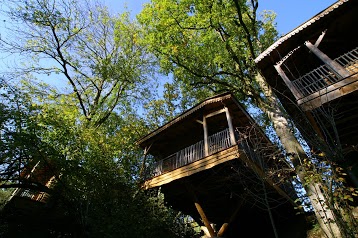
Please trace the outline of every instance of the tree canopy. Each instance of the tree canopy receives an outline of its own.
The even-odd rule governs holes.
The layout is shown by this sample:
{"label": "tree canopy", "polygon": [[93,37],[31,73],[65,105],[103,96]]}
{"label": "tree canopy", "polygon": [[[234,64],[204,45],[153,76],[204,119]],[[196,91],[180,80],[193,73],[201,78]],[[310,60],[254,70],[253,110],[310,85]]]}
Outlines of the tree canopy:
{"label": "tree canopy", "polygon": [[[156,94],[155,70],[155,61],[153,57],[140,42],[143,33],[137,24],[129,19],[128,12],[114,16],[103,5],[89,1],[36,0],[34,1],[9,1],[4,11],[12,21],[7,23],[6,34],[2,35],[0,48],[3,53],[12,53],[21,64],[4,73],[1,86],[0,120],[1,126],[0,151],[0,185],[1,189],[22,188],[50,194],[49,204],[56,204],[55,210],[48,211],[48,216],[40,216],[35,210],[32,218],[19,216],[16,224],[11,223],[11,211],[2,216],[2,235],[8,236],[29,234],[46,235],[52,234],[77,235],[88,237],[112,237],[119,234],[123,237],[194,237],[194,230],[183,221],[185,216],[164,206],[164,200],[160,193],[146,194],[138,188],[139,170],[141,165],[142,153],[134,142],[151,129],[164,114],[153,114],[144,121],[145,110],[153,112],[156,107],[151,104],[152,95]],[[32,171],[37,166],[45,170],[54,177],[49,188],[38,182],[36,175],[23,176],[26,171]],[[160,105],[168,104],[168,100],[160,103]],[[141,114],[136,110],[144,110]]]}
{"label": "tree canopy", "polygon": [[257,71],[253,59],[261,52],[273,43],[277,36],[274,22],[275,14],[268,12],[264,13],[258,21],[257,16],[258,1],[252,1],[248,4],[244,1],[175,1],[175,2],[155,0],[146,5],[139,18],[146,30],[145,41],[151,51],[160,59],[162,71],[173,73],[174,77],[182,87],[189,86],[191,91],[209,91],[217,93],[224,91],[233,91],[239,99],[256,99],[260,94],[260,90],[255,81]]}
{"label": "tree canopy", "polygon": [[[147,195],[138,186],[143,156],[135,142],[141,137],[194,104],[214,94],[230,90],[242,102],[260,109],[265,113],[266,125],[272,125],[302,181],[308,176],[301,161],[308,158],[294,134],[290,122],[271,89],[266,85],[254,62],[254,58],[273,43],[279,37],[275,27],[275,13],[269,12],[257,13],[259,0],[180,0],[176,1],[154,0],[147,4],[138,17],[138,22],[131,20],[127,12],[115,15],[99,2],[86,0],[0,0],[5,5],[0,11],[9,17],[0,38],[0,53],[11,55],[18,64],[8,66],[8,72],[3,72],[0,87],[0,179],[1,197],[10,195],[11,189],[22,188],[51,194],[50,204],[57,204],[56,216],[51,218],[64,222],[61,229],[46,221],[46,217],[34,215],[29,225],[29,219],[20,221],[14,226],[9,216],[2,216],[1,235],[24,235],[41,223],[43,228],[32,232],[37,235],[77,235],[87,237],[192,237],[199,235],[187,221],[187,217],[167,207],[159,190]],[[51,186],[45,186],[27,173],[39,164],[53,176]]]}

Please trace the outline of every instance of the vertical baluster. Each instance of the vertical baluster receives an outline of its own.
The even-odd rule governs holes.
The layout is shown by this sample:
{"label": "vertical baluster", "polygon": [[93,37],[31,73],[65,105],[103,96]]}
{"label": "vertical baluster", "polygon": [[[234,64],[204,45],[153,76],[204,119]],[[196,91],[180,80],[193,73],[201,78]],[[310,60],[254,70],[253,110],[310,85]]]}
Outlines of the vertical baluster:
{"label": "vertical baluster", "polygon": [[191,161],[192,151],[192,146],[189,146],[188,151],[189,149],[188,158],[188,163],[192,162]]}
{"label": "vertical baluster", "polygon": [[196,145],[195,143],[194,145],[192,145],[191,149],[192,153],[191,158],[191,162],[194,162],[195,160]]}
{"label": "vertical baluster", "polygon": [[200,158],[204,157],[204,151],[203,140],[200,144]]}
{"label": "vertical baluster", "polygon": [[178,167],[182,166],[181,159],[181,151],[178,151],[177,154]]}
{"label": "vertical baluster", "polygon": [[223,148],[222,144],[223,134],[221,131],[220,133],[217,134],[219,134],[218,137],[218,150],[222,150]]}
{"label": "vertical baluster", "polygon": [[163,161],[161,161],[163,160],[159,161],[159,165],[158,170],[159,168],[158,175],[162,174],[163,170]]}
{"label": "vertical baluster", "polygon": [[186,155],[185,158],[185,162],[187,165],[189,161],[190,151],[190,147],[186,147],[185,152],[186,152],[185,155]]}

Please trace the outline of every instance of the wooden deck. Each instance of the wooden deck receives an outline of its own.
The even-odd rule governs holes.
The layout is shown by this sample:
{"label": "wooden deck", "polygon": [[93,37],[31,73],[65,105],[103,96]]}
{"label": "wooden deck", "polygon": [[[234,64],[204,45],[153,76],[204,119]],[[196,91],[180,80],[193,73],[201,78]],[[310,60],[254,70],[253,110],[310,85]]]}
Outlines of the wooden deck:
{"label": "wooden deck", "polygon": [[143,189],[148,189],[166,184],[178,179],[189,176],[194,174],[211,168],[222,163],[232,160],[239,157],[242,152],[239,149],[238,145],[234,145],[227,149],[223,150],[194,162],[164,174],[158,176],[148,180],[143,184]]}
{"label": "wooden deck", "polygon": [[323,104],[355,91],[358,89],[358,48],[356,48],[346,53],[335,59],[333,62],[339,66],[340,66],[342,75],[336,72],[326,65],[323,65],[315,69],[292,82],[292,86],[291,91],[295,91],[299,92],[300,96],[297,100],[298,105],[300,105],[303,110],[307,111],[319,107]]}
{"label": "wooden deck", "polygon": [[323,105],[323,104],[355,91],[358,90],[358,74],[356,74],[352,76],[336,83],[329,86],[302,99],[298,100],[298,103],[304,111],[312,110]]}

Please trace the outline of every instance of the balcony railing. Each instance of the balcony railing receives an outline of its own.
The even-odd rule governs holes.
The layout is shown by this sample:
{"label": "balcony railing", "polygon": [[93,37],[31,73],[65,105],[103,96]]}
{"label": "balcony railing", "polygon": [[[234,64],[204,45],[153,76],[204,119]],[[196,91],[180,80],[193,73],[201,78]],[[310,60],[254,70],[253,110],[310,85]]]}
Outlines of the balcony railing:
{"label": "balcony railing", "polygon": [[[157,176],[176,169],[199,160],[205,157],[204,148],[204,141],[202,140],[179,151],[155,163],[151,166],[146,169],[146,179]],[[222,150],[229,148],[232,144],[230,140],[230,136],[229,129],[225,129],[208,137],[208,147],[209,151],[208,155],[211,155]]]}
{"label": "balcony railing", "polygon": [[13,196],[15,196],[25,198],[36,201],[46,203],[50,195],[49,194],[45,192],[41,192],[29,189],[19,188],[15,190]]}
{"label": "balcony railing", "polygon": [[[322,65],[308,73],[299,78],[292,81],[293,85],[302,95],[302,97],[306,97],[327,87],[343,79],[340,75],[336,73],[332,70],[326,65]],[[346,69],[349,73],[354,74],[358,72],[358,48],[355,49],[333,60],[339,64]]]}

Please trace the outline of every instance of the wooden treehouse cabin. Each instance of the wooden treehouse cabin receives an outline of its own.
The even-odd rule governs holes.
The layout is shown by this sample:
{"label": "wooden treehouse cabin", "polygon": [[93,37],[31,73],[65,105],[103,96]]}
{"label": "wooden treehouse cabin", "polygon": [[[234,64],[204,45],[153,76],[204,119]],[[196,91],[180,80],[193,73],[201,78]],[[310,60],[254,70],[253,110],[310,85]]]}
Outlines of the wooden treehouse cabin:
{"label": "wooden treehouse cabin", "polygon": [[52,189],[55,182],[54,170],[53,166],[34,160],[28,163],[25,167],[20,168],[17,173],[18,177],[11,179],[15,182],[11,186],[16,188],[12,193],[8,200],[0,211],[0,222],[6,222],[7,226],[7,232],[23,237],[28,237],[37,236],[40,234],[48,234],[49,230],[54,234],[58,232],[66,232],[71,229],[73,229],[70,219],[68,219],[61,208],[56,203],[51,195],[53,193]]}
{"label": "wooden treehouse cabin", "polygon": [[[45,190],[49,191],[51,186],[55,180],[55,177],[51,171],[47,167],[40,164],[40,161],[36,161],[35,165],[29,166],[26,168],[22,169],[19,175],[19,180],[20,184],[14,191],[11,196],[9,200],[12,203],[20,205],[26,201],[42,203],[46,203],[50,197],[49,193],[44,191]],[[20,201],[14,201],[18,199]]]}
{"label": "wooden treehouse cabin", "polygon": [[[273,89],[288,113],[292,118],[313,151],[318,148],[328,148],[325,152],[327,156],[340,166],[345,168],[350,178],[352,184],[358,187],[358,155],[357,151],[358,139],[358,45],[356,33],[358,22],[358,0],[340,0],[330,6],[282,37],[257,57],[255,61],[260,70],[262,75]],[[323,143],[318,144],[317,136]]]}
{"label": "wooden treehouse cabin", "polygon": [[[144,150],[146,160],[151,158],[155,163],[148,163],[144,173],[143,189],[148,190],[159,189],[164,195],[167,205],[190,216],[202,226],[208,237],[274,237],[274,230],[284,237],[305,237],[300,235],[304,230],[301,217],[295,215],[298,210],[294,210],[296,195],[291,183],[287,180],[281,182],[277,174],[293,171],[279,159],[280,154],[231,93],[225,93],[207,99],[140,139],[137,144]],[[271,225],[275,223],[275,230]]]}

